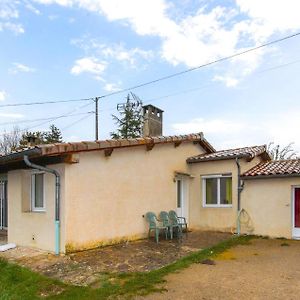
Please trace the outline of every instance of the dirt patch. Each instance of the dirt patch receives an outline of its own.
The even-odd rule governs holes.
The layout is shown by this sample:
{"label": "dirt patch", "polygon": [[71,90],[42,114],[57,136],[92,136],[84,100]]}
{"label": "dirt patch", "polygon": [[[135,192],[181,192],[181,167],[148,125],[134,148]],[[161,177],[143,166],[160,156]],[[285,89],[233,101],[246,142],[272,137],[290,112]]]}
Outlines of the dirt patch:
{"label": "dirt patch", "polygon": [[62,280],[62,281],[78,285],[91,285],[107,272],[125,272],[148,271],[156,269],[171,263],[188,254],[214,245],[232,236],[228,233],[195,231],[183,236],[182,240],[173,239],[172,241],[168,240],[162,240],[157,244],[152,240],[143,240],[99,248],[66,255],[57,256],[41,251],[20,247],[1,254],[0,255],[6,258],[10,261],[15,262],[50,277]]}
{"label": "dirt patch", "polygon": [[289,247],[283,247],[281,240],[256,239],[258,240],[252,240],[250,245],[241,245],[231,249],[214,258],[216,265],[195,264],[179,273],[169,275],[165,286],[167,292],[160,294],[155,294],[137,299],[147,299],[151,300],[165,299],[198,299],[231,299],[299,299],[300,287],[299,277],[300,273],[300,241],[288,241]]}

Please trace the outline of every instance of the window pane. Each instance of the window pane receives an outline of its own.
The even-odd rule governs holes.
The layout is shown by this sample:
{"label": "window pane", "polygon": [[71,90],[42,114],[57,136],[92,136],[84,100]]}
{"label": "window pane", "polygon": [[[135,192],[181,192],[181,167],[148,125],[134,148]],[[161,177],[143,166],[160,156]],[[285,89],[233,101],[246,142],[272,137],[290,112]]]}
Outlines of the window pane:
{"label": "window pane", "polygon": [[218,187],[217,189],[218,183],[217,185],[218,179],[216,178],[208,178],[205,180],[206,184],[206,204],[217,204],[217,197],[218,199],[217,192]]}
{"label": "window pane", "polygon": [[181,198],[182,194],[182,184],[181,180],[177,180],[177,208],[181,208],[181,204],[182,202]]}
{"label": "window pane", "polygon": [[35,208],[43,208],[44,206],[43,199],[44,193],[43,178],[43,174],[35,174],[35,189],[34,193],[35,195],[34,204]]}
{"label": "window pane", "polygon": [[232,178],[226,177],[228,178],[224,177],[226,178],[220,178],[220,204],[232,204]]}

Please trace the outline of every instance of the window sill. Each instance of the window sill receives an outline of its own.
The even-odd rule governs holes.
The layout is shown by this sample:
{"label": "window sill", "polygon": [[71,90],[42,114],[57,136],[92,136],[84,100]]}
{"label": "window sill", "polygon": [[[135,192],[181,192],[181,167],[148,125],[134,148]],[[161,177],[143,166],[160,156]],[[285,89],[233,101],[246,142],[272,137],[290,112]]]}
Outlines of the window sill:
{"label": "window sill", "polygon": [[37,209],[33,210],[29,211],[29,212],[34,213],[44,213],[47,211],[44,209]]}
{"label": "window sill", "polygon": [[231,208],[234,206],[230,205],[203,205],[203,208]]}

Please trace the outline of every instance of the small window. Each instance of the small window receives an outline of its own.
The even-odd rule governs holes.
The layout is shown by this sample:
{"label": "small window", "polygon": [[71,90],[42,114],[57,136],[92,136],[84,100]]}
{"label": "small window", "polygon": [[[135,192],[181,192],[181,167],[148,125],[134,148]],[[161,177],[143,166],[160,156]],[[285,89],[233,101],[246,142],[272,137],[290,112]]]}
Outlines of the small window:
{"label": "small window", "polygon": [[232,206],[232,176],[227,176],[218,175],[214,176],[208,176],[202,177],[203,197],[203,207],[221,207]]}
{"label": "small window", "polygon": [[31,195],[32,211],[45,211],[45,207],[44,190],[44,173],[33,173],[31,179]]}

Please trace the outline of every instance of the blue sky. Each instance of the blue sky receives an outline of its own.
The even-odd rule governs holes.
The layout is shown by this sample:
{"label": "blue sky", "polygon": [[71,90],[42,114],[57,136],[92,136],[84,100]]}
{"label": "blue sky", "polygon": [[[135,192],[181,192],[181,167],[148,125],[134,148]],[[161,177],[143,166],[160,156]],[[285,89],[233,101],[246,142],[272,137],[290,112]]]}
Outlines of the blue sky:
{"label": "blue sky", "polygon": [[[25,102],[87,98],[102,95],[206,63],[287,35],[300,31],[300,20],[298,16],[300,4],[297,0],[274,1],[266,0],[207,1],[127,0],[0,0],[0,105]],[[164,110],[164,134],[181,134],[203,131],[208,140],[218,149],[273,142],[283,144],[294,142],[295,149],[300,150],[299,130],[300,124],[299,78],[300,64],[300,36],[243,56],[145,87],[133,91],[146,103],[152,103]],[[89,112],[94,110],[92,102],[73,102],[56,105],[0,108],[0,130],[10,132],[16,123],[22,129],[45,130],[52,122],[62,129],[65,140],[92,140],[94,136],[94,116]],[[100,138],[107,138],[114,127],[111,114],[116,112],[116,105],[125,100],[126,92],[100,100]],[[23,120],[55,117],[69,113],[75,115],[46,123],[39,121],[23,124]]]}

